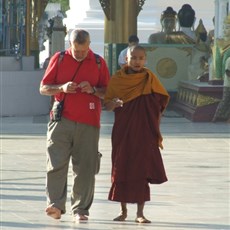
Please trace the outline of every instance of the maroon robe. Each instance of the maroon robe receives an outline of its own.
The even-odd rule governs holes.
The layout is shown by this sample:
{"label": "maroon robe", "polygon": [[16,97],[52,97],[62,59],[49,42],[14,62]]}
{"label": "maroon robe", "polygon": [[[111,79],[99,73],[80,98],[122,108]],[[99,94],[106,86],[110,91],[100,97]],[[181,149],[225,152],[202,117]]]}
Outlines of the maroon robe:
{"label": "maroon robe", "polygon": [[155,93],[145,95],[141,95],[130,101],[124,104],[122,108],[117,108],[114,110],[115,114],[115,120],[112,133],[112,184],[109,195],[109,200],[130,203],[141,203],[150,200],[150,194],[149,183],[154,184],[160,184],[167,181],[166,175],[160,151],[158,146],[160,133],[159,126],[161,114],[165,107],[168,97],[164,95]]}

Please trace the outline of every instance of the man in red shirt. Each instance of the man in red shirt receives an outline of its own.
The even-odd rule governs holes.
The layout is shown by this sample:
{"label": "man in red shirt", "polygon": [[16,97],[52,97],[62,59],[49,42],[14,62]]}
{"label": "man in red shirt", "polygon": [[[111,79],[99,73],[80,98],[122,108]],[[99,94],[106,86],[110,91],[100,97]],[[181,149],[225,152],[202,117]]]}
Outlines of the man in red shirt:
{"label": "man in red shirt", "polygon": [[[71,195],[71,209],[75,220],[88,220],[89,210],[93,201],[95,181],[95,175],[97,170],[99,133],[101,108],[101,100],[104,96],[109,79],[109,72],[104,59],[97,55],[96,56],[90,48],[90,36],[88,32],[84,30],[73,30],[70,36],[70,48],[66,50],[62,57],[60,52],[54,54],[50,61],[40,85],[40,94],[54,97],[54,105],[51,111],[51,119],[48,125],[47,138],[47,177],[46,181],[47,201],[48,205],[46,209],[46,214],[56,219],[60,219],[62,214],[66,213],[67,185],[68,170],[70,158],[71,159],[73,174],[73,185]],[[54,108],[57,103],[62,101],[63,106],[61,116],[56,117],[57,108]]]}

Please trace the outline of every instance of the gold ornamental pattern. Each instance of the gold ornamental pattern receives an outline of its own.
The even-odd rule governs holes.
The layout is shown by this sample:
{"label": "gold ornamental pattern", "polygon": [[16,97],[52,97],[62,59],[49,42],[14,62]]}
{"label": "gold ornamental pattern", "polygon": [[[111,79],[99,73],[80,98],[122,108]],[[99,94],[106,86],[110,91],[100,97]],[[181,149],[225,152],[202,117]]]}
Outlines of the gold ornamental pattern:
{"label": "gold ornamental pattern", "polygon": [[191,105],[189,106],[197,107],[201,107],[207,105],[208,105],[219,102],[220,100],[220,99],[205,95],[198,93],[198,92],[186,89],[179,88],[177,98],[181,103],[185,103]]}
{"label": "gold ornamental pattern", "polygon": [[177,71],[177,66],[176,62],[172,59],[167,57],[168,58],[163,58],[159,60],[156,66],[157,73],[163,78],[172,78],[176,75]]}

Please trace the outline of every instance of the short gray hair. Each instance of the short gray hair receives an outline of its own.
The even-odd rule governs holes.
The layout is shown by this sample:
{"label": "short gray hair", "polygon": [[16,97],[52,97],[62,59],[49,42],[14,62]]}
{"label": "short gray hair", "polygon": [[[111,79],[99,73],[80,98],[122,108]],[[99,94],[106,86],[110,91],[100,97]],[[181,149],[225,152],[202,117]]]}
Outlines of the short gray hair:
{"label": "short gray hair", "polygon": [[79,44],[83,44],[87,42],[90,42],[90,36],[88,32],[84,30],[80,29],[76,29],[72,31],[70,35],[70,42],[73,43],[71,42],[75,43],[75,42]]}

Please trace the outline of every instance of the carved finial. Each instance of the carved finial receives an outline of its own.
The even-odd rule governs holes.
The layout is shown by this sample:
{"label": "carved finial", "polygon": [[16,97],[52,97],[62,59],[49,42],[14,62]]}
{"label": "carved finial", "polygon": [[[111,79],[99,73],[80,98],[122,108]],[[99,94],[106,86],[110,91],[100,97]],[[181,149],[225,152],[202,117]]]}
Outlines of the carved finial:
{"label": "carved finial", "polygon": [[111,20],[112,19],[111,14],[111,1],[109,0],[99,0],[99,1],[104,12],[106,17],[107,17],[108,20]]}

